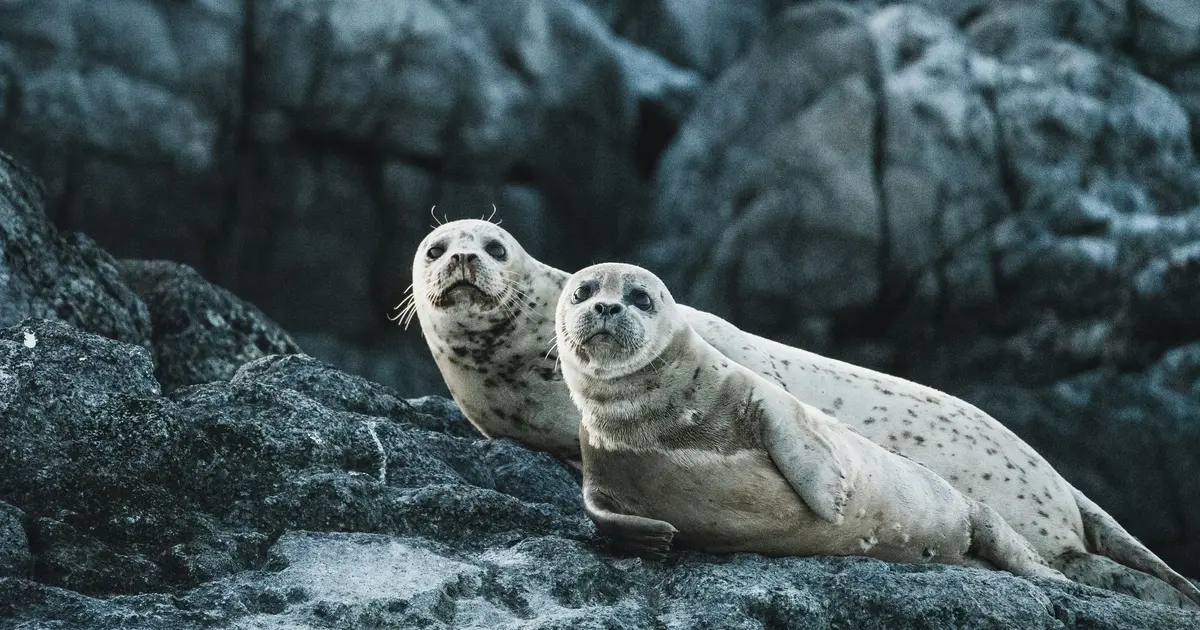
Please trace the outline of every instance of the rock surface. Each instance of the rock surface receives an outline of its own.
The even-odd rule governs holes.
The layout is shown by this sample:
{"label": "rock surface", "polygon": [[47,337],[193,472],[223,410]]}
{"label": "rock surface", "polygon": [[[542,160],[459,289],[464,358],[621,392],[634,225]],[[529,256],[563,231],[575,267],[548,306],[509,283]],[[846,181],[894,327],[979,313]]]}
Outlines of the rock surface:
{"label": "rock surface", "polygon": [[227,291],[207,282],[193,268],[168,261],[121,260],[117,264],[122,277],[148,307],[152,328],[151,342],[156,366],[155,375],[166,392],[182,386],[231,379],[238,368],[251,360],[274,354],[297,354],[301,349],[283,329],[253,306],[240,300]]}
{"label": "rock surface", "polygon": [[596,627],[1179,628],[1200,624],[1200,613],[1140,602],[1108,592],[973,569],[890,564],[861,558],[766,559],[750,555],[719,557],[683,553],[659,563],[610,555],[580,508],[578,482],[563,464],[510,442],[481,439],[443,400],[405,401],[385,388],[300,355],[262,357],[243,366],[232,380],[186,387],[162,396],[147,349],[84,333],[58,322],[29,319],[0,333],[0,399],[27,401],[6,416],[0,451],[1,497],[25,511],[34,559],[32,577],[0,577],[0,616],[14,625],[51,621],[64,628],[136,627],[141,628],[260,627]]}
{"label": "rock surface", "polygon": [[81,329],[132,343],[148,344],[150,334],[150,322],[145,306],[122,281],[112,258],[82,233],[63,238],[43,213],[44,195],[39,183],[7,155],[0,153],[0,325],[10,326],[28,317],[61,319]]}
{"label": "rock surface", "polygon": [[24,513],[20,510],[6,503],[0,502],[0,577],[27,578],[31,567],[32,557],[30,553],[28,539],[23,527]]}

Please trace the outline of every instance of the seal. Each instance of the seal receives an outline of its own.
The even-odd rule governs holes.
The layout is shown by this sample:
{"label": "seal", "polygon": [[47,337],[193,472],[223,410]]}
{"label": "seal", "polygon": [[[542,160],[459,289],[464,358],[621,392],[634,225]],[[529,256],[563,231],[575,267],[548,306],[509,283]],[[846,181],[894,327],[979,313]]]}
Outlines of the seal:
{"label": "seal", "polygon": [[894,562],[930,562],[992,566],[1020,575],[1064,579],[991,508],[960,493],[935,473],[870,441],[766,379],[729,360],[697,334],[675,306],[672,296],[657,276],[633,265],[606,263],[582,269],[568,281],[556,309],[556,331],[564,380],[580,413],[584,506],[597,528],[632,551],[664,554],[675,539],[684,547],[716,552],[753,552],[771,555],[867,555]]}
{"label": "seal", "polygon": [[[1071,485],[1032,448],[991,416],[962,400],[932,388],[785,345],[740,330],[717,316],[681,305],[675,307],[699,335],[729,359],[782,386],[788,392],[887,449],[928,467],[965,495],[991,506],[1052,565],[1075,581],[1161,603],[1192,606],[1188,598],[1200,601],[1196,588],[1123,529],[1111,516]],[[441,224],[424,240],[414,256],[412,292],[398,320],[418,315],[422,331],[453,397],[476,427],[490,437],[511,437],[532,448],[549,451],[575,462],[579,455],[577,441],[580,416],[556,367],[554,318],[560,292],[570,275],[530,257],[504,228],[483,221],[469,220]],[[452,253],[471,254],[513,282],[503,309],[485,300],[445,305],[437,288],[452,275],[439,281],[436,270],[449,262],[444,248],[431,259],[428,250],[438,243],[458,243]],[[504,263],[483,258],[482,245],[490,238],[504,245],[510,257]],[[530,297],[517,310],[512,301],[517,293]],[[477,335],[479,328],[489,328],[486,339]],[[501,377],[518,381],[510,386]]]}
{"label": "seal", "polygon": [[462,220],[441,224],[422,240],[414,257],[412,293],[395,319],[408,321],[417,316],[421,331],[450,393],[468,420],[485,435],[494,438],[508,437],[571,462],[579,460],[578,419],[562,379],[553,345],[553,311],[567,275],[532,258],[508,232],[485,220]]}

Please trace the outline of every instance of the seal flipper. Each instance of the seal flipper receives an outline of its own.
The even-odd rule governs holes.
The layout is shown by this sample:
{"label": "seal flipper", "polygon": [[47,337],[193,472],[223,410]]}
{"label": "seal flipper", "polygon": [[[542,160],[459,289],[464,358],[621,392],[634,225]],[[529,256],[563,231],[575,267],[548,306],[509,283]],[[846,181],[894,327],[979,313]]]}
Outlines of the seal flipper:
{"label": "seal flipper", "polygon": [[1111,516],[1077,489],[1071,488],[1081,514],[1085,538],[1094,553],[1110,558],[1120,564],[1156,577],[1169,584],[1200,608],[1200,590],[1186,578],[1170,568],[1167,564],[1130,534]]}
{"label": "seal flipper", "polygon": [[973,503],[969,523],[971,543],[966,555],[968,559],[977,558],[984,560],[998,568],[1020,576],[1030,576],[1041,577],[1063,581],[1069,581],[1063,574],[1047,565],[1044,559],[991,507],[973,500],[968,499]]}
{"label": "seal flipper", "polygon": [[611,539],[617,549],[638,555],[663,558],[670,549],[674,534],[678,532],[671,524],[660,520],[615,512],[611,501],[596,487],[585,482],[583,489],[583,501],[585,511],[600,533]]}
{"label": "seal flipper", "polygon": [[761,428],[761,436],[766,451],[783,476],[809,508],[819,517],[834,524],[841,524],[851,491],[849,463],[845,457],[840,457],[834,441],[835,437],[820,424],[820,419],[812,416],[820,412],[805,406],[785,392],[791,404],[764,410]]}

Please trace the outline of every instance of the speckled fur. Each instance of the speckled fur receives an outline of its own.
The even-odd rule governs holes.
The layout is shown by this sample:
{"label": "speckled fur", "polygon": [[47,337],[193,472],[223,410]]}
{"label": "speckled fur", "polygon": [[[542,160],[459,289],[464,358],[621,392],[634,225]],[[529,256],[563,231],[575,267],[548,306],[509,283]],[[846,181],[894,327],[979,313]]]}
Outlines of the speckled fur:
{"label": "speckled fur", "polygon": [[[417,316],[425,339],[453,398],[465,415],[483,434],[495,438],[508,437],[572,461],[579,459],[577,418],[561,416],[564,409],[575,415],[552,348],[554,308],[566,275],[531,258],[508,232],[486,221],[464,220],[440,225],[423,240],[414,257],[413,282]],[[458,299],[445,299],[442,292],[453,280],[461,280],[462,270],[453,266],[453,254],[476,254],[475,282],[479,295],[460,288]],[[484,251],[488,239],[498,240],[507,249],[507,261],[498,261]],[[431,261],[426,253],[434,244],[445,248],[445,254]]]}
{"label": "speckled fur", "polygon": [[[620,522],[629,515],[658,522],[685,546],[719,552],[749,551],[773,555],[867,555],[891,561],[987,564],[1019,574],[1064,579],[992,510],[965,496],[928,469],[880,447],[762,377],[729,360],[701,338],[682,317],[661,280],[639,267],[609,263],[583,269],[567,282],[557,310],[556,331],[564,378],[582,415],[581,436],[585,502],[589,515],[618,540],[624,536]],[[654,297],[650,308],[636,308],[629,296],[639,289]],[[573,291],[579,285],[598,287],[590,297],[575,298]],[[666,540],[643,546],[652,553],[666,550]],[[621,309],[616,314],[596,315],[615,304]]]}
{"label": "speckled fur", "polygon": [[[903,379],[838,361],[747,333],[713,315],[678,304],[681,313],[700,336],[733,361],[778,384],[793,395],[845,423],[870,440],[931,469],[964,494],[991,506],[1052,565],[1082,583],[1123,592],[1151,601],[1186,606],[1184,580],[1097,507],[1086,508],[1097,516],[1085,527],[1082,507],[1090,502],[1022,440],[989,415],[953,396]],[[414,288],[424,286],[424,249],[433,237],[463,230],[475,234],[501,234],[515,253],[508,267],[531,279],[521,290],[536,300],[506,335],[504,346],[493,361],[481,352],[478,365],[459,366],[444,356],[450,346],[478,347],[470,332],[482,319],[495,325],[508,316],[503,310],[460,309],[435,312],[429,303],[417,305],[422,329],[455,400],[481,431],[493,437],[512,437],[531,447],[576,457],[579,414],[554,368],[555,351],[550,352],[555,308],[561,288],[571,274],[545,265],[527,255],[505,230],[483,222],[456,221],[437,228],[423,243],[414,262]],[[500,371],[522,383],[513,389],[496,378]],[[1093,541],[1099,538],[1111,541],[1102,551]],[[529,364],[535,368],[509,370],[505,366]]]}

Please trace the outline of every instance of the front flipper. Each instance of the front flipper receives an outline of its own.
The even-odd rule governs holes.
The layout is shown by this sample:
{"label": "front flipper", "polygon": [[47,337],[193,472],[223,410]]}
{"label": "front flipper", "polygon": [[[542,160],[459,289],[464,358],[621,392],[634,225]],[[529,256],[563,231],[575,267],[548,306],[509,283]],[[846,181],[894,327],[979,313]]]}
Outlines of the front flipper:
{"label": "front flipper", "polygon": [[676,530],[672,525],[664,521],[637,516],[618,513],[613,511],[611,502],[595,487],[585,483],[583,490],[583,498],[585,511],[600,533],[611,539],[617,549],[636,555],[663,558],[669,550]]}
{"label": "front flipper", "polygon": [[810,415],[820,413],[810,409],[793,399],[788,403],[763,408],[762,437],[766,450],[776,466],[798,495],[818,517],[835,524],[842,523],[851,490],[849,461],[840,455],[832,429]]}

